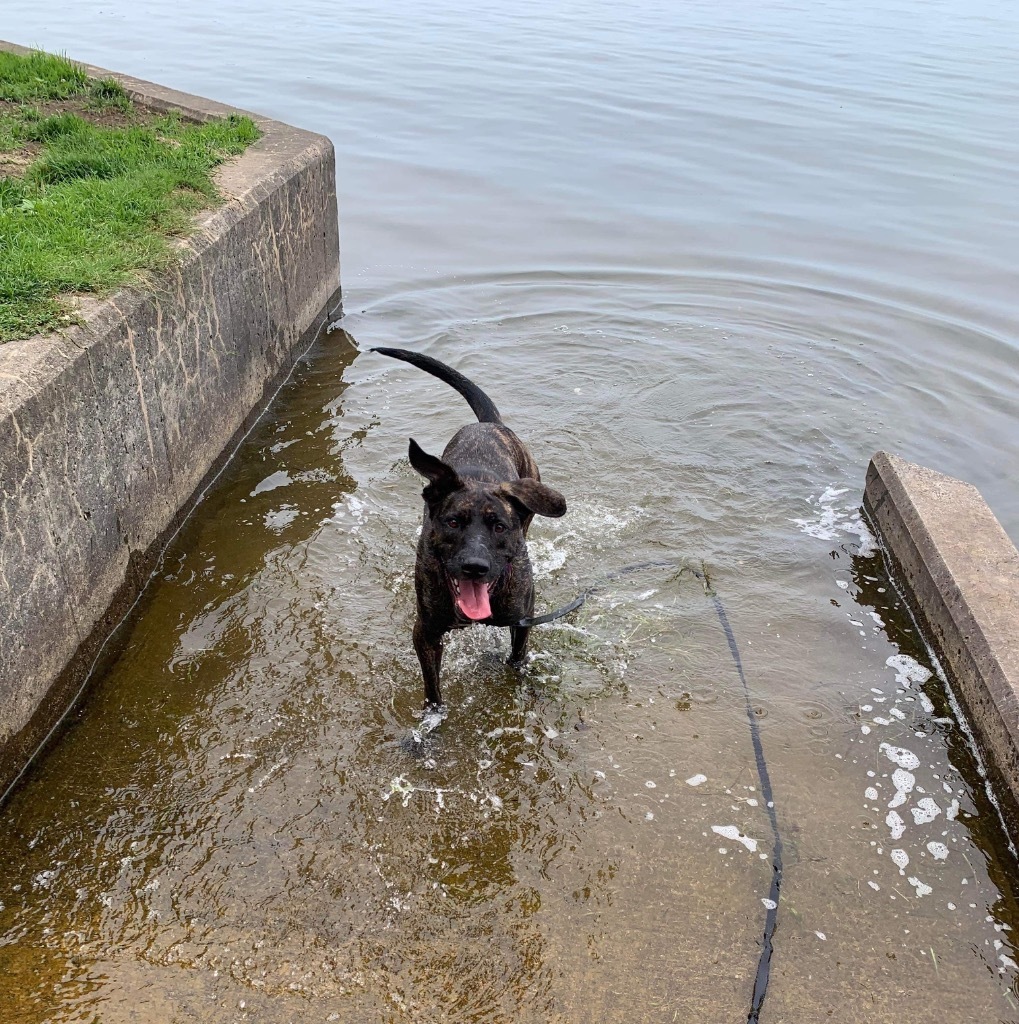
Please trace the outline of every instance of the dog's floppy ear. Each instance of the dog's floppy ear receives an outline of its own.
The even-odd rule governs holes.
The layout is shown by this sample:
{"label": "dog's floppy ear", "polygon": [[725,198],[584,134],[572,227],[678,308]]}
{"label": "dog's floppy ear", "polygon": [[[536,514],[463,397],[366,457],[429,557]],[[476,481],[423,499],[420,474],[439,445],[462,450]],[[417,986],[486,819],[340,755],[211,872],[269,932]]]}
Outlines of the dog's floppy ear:
{"label": "dog's floppy ear", "polygon": [[500,489],[513,501],[522,506],[528,513],[557,518],[563,516],[567,509],[565,498],[556,490],[534,479],[526,478],[503,484]]}
{"label": "dog's floppy ear", "polygon": [[430,504],[463,487],[463,482],[453,468],[438,458],[427,453],[411,438],[409,442],[409,458],[411,466],[430,481],[423,491],[423,496],[426,502]]}

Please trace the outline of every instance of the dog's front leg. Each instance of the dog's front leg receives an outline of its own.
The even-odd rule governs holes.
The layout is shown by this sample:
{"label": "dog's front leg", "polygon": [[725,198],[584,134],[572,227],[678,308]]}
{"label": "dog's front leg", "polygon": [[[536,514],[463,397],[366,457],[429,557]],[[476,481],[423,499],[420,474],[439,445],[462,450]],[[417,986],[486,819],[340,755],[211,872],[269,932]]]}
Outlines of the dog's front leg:
{"label": "dog's front leg", "polygon": [[530,627],[512,626],[510,630],[511,636],[511,652],[507,663],[516,668],[520,668],[526,657],[530,631]]}
{"label": "dog's front leg", "polygon": [[434,633],[427,630],[420,616],[415,623],[413,634],[414,645],[420,664],[424,681],[426,704],[436,707],[441,706],[442,702],[440,687],[440,674],[443,649],[443,633]]}

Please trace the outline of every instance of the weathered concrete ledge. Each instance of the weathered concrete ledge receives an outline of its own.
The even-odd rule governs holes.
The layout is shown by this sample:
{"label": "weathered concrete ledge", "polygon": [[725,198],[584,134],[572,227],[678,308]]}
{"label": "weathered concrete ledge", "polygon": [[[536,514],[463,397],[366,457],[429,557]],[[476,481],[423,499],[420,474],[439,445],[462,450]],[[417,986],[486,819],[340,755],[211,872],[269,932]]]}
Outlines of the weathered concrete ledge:
{"label": "weathered concrete ledge", "polygon": [[[328,139],[251,113],[264,136],[241,156],[220,168],[216,180],[227,204],[202,214],[176,268],[143,290],[127,289],[81,307],[81,324],[62,332],[0,346],[0,796],[81,688],[99,652],[148,579],[164,545],[251,424],[339,298],[339,255],[333,146]],[[136,103],[201,121],[235,112],[235,108],[85,65],[91,75],[118,78]],[[24,53],[24,48],[0,42],[1,48]]]}
{"label": "weathered concrete ledge", "polygon": [[994,776],[1012,797],[1013,809],[1019,802],[1019,553],[975,487],[885,453],[876,454],[868,470],[863,505],[898,569],[915,615],[957,687]]}

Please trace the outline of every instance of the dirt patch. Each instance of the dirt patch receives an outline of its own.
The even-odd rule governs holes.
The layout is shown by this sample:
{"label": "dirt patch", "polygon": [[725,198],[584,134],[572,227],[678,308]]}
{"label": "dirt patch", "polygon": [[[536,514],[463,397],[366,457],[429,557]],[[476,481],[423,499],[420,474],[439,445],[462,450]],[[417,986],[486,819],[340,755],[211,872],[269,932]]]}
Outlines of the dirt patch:
{"label": "dirt patch", "polygon": [[20,177],[37,157],[41,149],[39,143],[26,143],[21,149],[11,152],[0,152],[0,177]]}
{"label": "dirt patch", "polygon": [[154,118],[158,116],[157,112],[133,104],[124,106],[114,103],[99,104],[95,99],[88,96],[78,96],[65,99],[43,100],[24,103],[7,100],[0,100],[0,115],[21,113],[27,110],[33,110],[43,117],[48,117],[66,113],[72,113],[91,123],[106,127],[127,127],[151,123]]}
{"label": "dirt patch", "polygon": [[[24,103],[0,99],[0,119],[6,116],[23,117],[28,110],[44,118],[65,114],[73,114],[94,125],[109,128],[126,128],[151,124],[162,115],[157,111],[133,104],[99,103],[93,98],[84,96],[61,99],[37,101]],[[38,156],[42,148],[38,142],[25,142],[16,149],[6,151],[0,150],[0,177],[21,177]]]}

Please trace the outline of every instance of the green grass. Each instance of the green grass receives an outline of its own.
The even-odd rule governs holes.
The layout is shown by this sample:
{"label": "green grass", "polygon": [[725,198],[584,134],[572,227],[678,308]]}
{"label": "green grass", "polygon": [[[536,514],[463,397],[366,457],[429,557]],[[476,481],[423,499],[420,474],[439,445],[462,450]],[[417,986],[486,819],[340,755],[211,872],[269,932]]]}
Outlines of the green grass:
{"label": "green grass", "polygon": [[[25,337],[69,322],[73,318],[59,296],[69,293],[104,292],[172,264],[176,257],[170,238],[188,233],[195,212],[219,200],[210,172],[227,157],[241,152],[260,135],[251,119],[237,116],[197,126],[172,115],[142,119],[115,80],[94,81],[66,59],[37,53],[24,57],[0,52],[0,141],[0,161],[7,153],[6,176],[0,176],[0,342]],[[14,173],[9,154],[29,154]],[[53,110],[54,101],[71,101],[74,110]],[[121,124],[96,124],[95,120],[120,120]]]}

